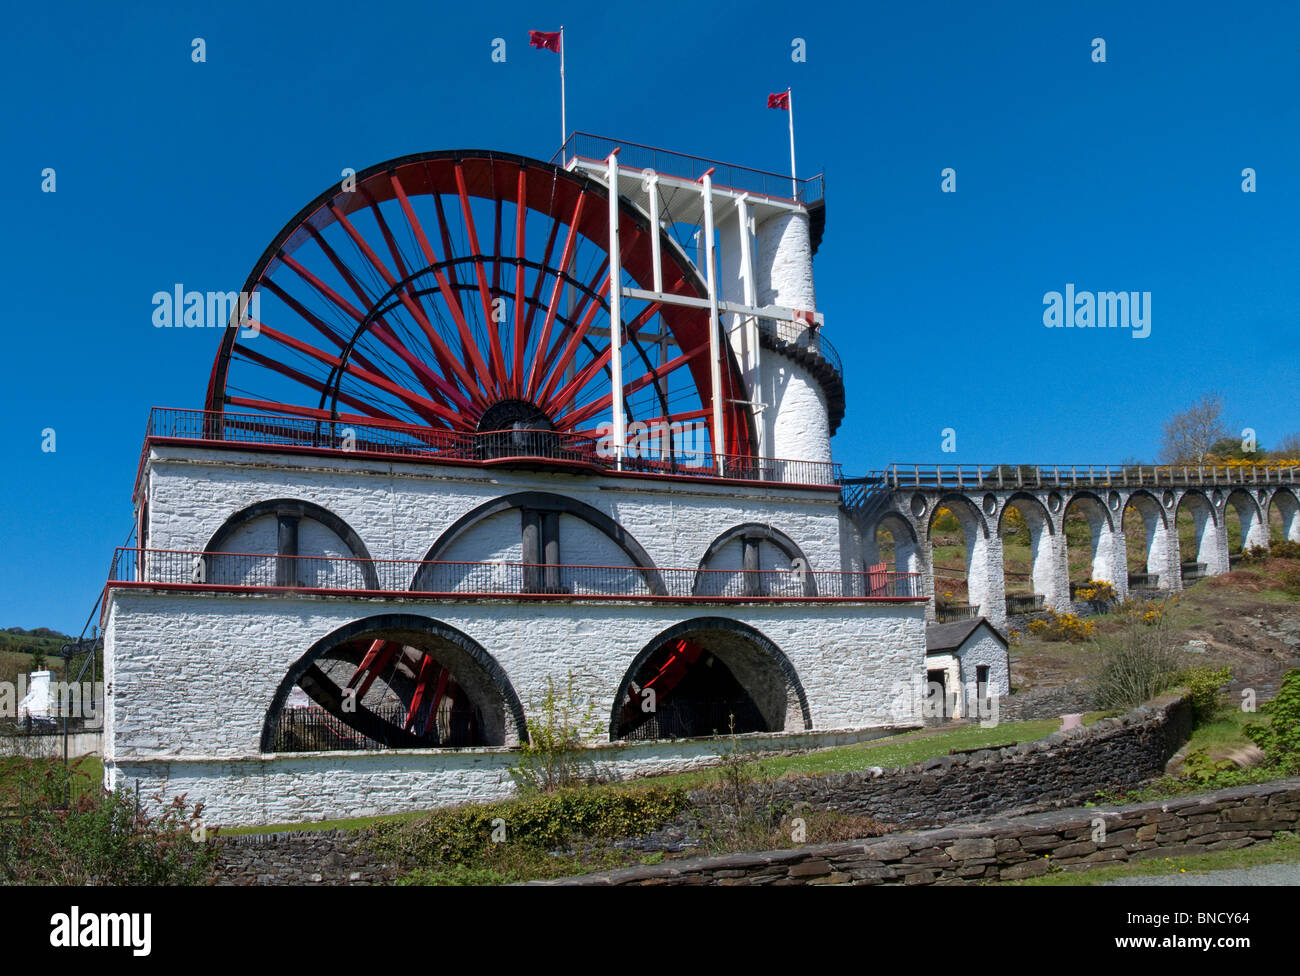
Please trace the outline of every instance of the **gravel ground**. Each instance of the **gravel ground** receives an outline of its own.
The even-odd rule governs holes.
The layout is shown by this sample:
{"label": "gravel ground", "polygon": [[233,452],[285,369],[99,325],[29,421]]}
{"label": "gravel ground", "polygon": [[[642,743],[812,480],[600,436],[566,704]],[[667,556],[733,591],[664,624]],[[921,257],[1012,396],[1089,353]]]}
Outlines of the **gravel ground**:
{"label": "gravel ground", "polygon": [[1245,869],[1224,869],[1207,872],[1124,878],[1103,883],[1107,886],[1291,886],[1300,885],[1300,862],[1259,865]]}

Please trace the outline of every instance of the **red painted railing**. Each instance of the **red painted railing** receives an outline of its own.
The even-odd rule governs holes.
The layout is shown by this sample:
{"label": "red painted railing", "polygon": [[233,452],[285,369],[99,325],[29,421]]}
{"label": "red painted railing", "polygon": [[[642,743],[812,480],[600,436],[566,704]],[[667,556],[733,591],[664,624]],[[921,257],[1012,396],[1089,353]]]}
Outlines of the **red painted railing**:
{"label": "red painted railing", "polygon": [[587,465],[601,470],[640,474],[717,478],[822,486],[835,485],[840,475],[838,463],[764,458],[681,450],[654,428],[629,442],[629,451],[619,460],[609,445],[592,436],[544,430],[507,430],[466,433],[403,425],[354,423],[294,417],[155,407],[151,412],[145,439],[178,439],[253,446],[386,455],[412,459],[454,463],[523,460]]}
{"label": "red painted railing", "polygon": [[627,566],[549,565],[512,562],[471,562],[356,559],[352,558],[118,548],[110,571],[108,585],[198,586],[258,590],[274,589],[349,592],[412,593],[448,596],[543,596],[580,599],[597,598],[736,600],[923,600],[920,574],[883,572],[874,566],[870,572],[807,571],[795,568],[756,571],[710,570]]}

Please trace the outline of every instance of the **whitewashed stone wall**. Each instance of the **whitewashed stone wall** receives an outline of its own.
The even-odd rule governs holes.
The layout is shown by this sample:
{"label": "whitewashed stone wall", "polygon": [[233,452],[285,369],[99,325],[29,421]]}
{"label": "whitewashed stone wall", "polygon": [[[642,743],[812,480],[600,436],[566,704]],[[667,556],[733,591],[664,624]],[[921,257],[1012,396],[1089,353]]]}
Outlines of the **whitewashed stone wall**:
{"label": "whitewashed stone wall", "polygon": [[771,445],[772,456],[783,459],[831,460],[830,437],[825,396],[821,386],[802,366],[771,350],[763,349],[760,398],[767,408],[760,416],[760,422],[766,426],[767,444]]}
{"label": "whitewashed stone wall", "polygon": [[1006,647],[985,627],[979,627],[954,653],[960,663],[960,681],[964,692],[966,685],[974,683],[977,677],[977,667],[988,665],[990,693],[1000,696],[1010,696],[1010,688],[1008,659]]}
{"label": "whitewashed stone wall", "polygon": [[[123,760],[105,766],[108,786],[138,787],[142,797],[187,795],[189,802],[204,798],[203,819],[212,826],[288,824],[343,818],[397,814],[469,802],[485,802],[507,798],[515,791],[508,769],[519,762],[517,754],[503,748],[374,752],[284,754],[253,759],[202,759]],[[678,740],[662,742],[610,743],[594,747],[588,758],[591,767],[625,778],[690,770],[716,761],[720,743],[708,740]],[[891,735],[897,729],[882,727],[863,730],[749,735],[738,740],[742,749],[777,751],[836,747]]]}
{"label": "whitewashed stone wall", "polygon": [[[195,447],[154,446],[147,474],[149,501],[146,548],[200,551],[228,517],[256,502],[278,498],[306,499],[331,511],[356,530],[373,558],[419,560],[456,519],[484,503],[516,491],[548,491],[585,502],[615,520],[643,546],[657,567],[695,568],[715,537],[739,523],[760,522],[781,530],[802,547],[813,570],[840,570],[838,493],[804,490],[773,484],[747,486],[443,466],[417,463],[390,463],[342,457],[303,457]],[[513,511],[482,523],[443,558],[458,560],[519,559],[520,519]],[[613,552],[565,519],[561,539],[562,560],[573,563],[614,558]],[[256,538],[274,552],[274,519]],[[609,565],[624,565],[622,554]]]}
{"label": "whitewashed stone wall", "polygon": [[[765,427],[765,440],[773,457],[830,461],[830,435],[825,398],[820,385],[801,366],[769,350],[764,350],[761,356],[760,398],[767,408],[758,419]],[[805,213],[780,213],[763,221],[756,228],[756,274],[759,305],[779,305],[795,309],[816,310],[816,300],[808,218]]]}
{"label": "whitewashed stone wall", "polygon": [[635,656],[669,626],[701,616],[727,617],[751,625],[782,649],[792,664],[808,699],[814,730],[861,730],[898,724],[893,706],[899,691],[923,677],[924,609],[915,605],[786,604],[782,605],[677,605],[619,602],[558,603],[320,598],[114,590],[111,595],[106,628],[105,764],[118,778],[192,783],[191,797],[228,811],[229,822],[254,822],[275,804],[297,806],[313,816],[357,815],[356,783],[339,769],[374,769],[386,805],[408,795],[406,810],[428,806],[430,794],[452,803],[493,794],[509,758],[489,758],[491,750],[423,757],[400,751],[369,758],[340,754],[338,759],[267,760],[259,752],[264,718],[286,672],[313,644],[354,620],[394,612],[424,616],[457,628],[479,643],[502,668],[526,709],[541,696],[547,675],[562,681],[572,671],[579,693],[595,699],[602,725],[608,721],[619,686]]}

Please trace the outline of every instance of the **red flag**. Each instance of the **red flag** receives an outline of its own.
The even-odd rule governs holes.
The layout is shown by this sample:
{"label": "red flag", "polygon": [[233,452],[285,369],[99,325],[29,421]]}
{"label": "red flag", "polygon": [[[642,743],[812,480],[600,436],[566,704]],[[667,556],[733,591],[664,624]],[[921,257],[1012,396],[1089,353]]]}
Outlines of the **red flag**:
{"label": "red flag", "polygon": [[561,32],[530,31],[530,46],[540,49],[545,49],[560,54]]}
{"label": "red flag", "polygon": [[789,110],[789,100],[790,96],[787,91],[782,93],[775,93],[769,94],[766,107],[783,110]]}

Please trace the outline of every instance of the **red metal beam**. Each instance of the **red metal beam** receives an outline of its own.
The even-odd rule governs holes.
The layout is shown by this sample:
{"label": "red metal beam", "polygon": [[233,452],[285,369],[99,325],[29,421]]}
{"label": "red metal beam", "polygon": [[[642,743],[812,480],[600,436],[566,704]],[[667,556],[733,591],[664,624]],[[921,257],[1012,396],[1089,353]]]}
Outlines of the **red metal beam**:
{"label": "red metal beam", "polygon": [[484,330],[487,334],[492,371],[490,375],[493,382],[492,391],[499,396],[505,385],[506,373],[497,324],[492,320],[492,301],[485,268],[471,209],[462,165],[458,162],[454,167],[455,178],[469,245],[472,255],[483,311]]}
{"label": "red metal beam", "polygon": [[401,400],[427,420],[437,418],[453,428],[466,429],[468,424],[462,414],[441,404],[408,390],[385,377],[344,361],[302,341],[264,325],[260,334],[308,356],[334,367],[339,367],[351,375]]}
{"label": "red metal beam", "polygon": [[[597,372],[605,367],[612,354],[612,344],[606,346],[603,352],[580,370],[571,381],[561,388],[559,392],[552,397],[545,409],[551,410],[559,410],[570,402],[594,376]],[[647,306],[624,330],[625,335],[630,334],[634,335],[662,306],[660,302]]]}
{"label": "red metal beam", "polygon": [[579,194],[570,223],[569,228],[543,326],[530,370],[526,390],[525,399],[532,399],[540,378],[540,366],[544,359],[548,350],[550,333],[558,308],[559,299],[565,283],[563,276],[567,271],[576,247],[579,224],[587,193]]}
{"label": "red metal beam", "polygon": [[[414,233],[442,294],[457,329],[461,344],[461,357],[458,361],[449,351],[449,358],[455,369],[457,377],[479,407],[484,409],[487,405],[482,378],[487,370],[477,348],[456,293],[454,268],[449,266],[445,271],[437,266],[439,261],[418,219],[396,174],[391,174],[390,180],[405,216]],[[445,256],[451,260],[450,244],[440,198],[437,193],[433,194],[440,222]],[[442,341],[430,334],[430,342]],[[475,376],[470,376],[469,367],[474,370]]]}
{"label": "red metal beam", "polygon": [[[248,359],[299,383],[323,395],[327,395],[331,392],[323,382],[296,369],[246,347],[236,345],[233,349]],[[272,401],[254,400],[236,396],[229,396],[226,401],[233,405],[246,406],[256,409],[269,409],[275,412],[302,414],[332,418],[329,411],[304,407]],[[338,399],[360,410],[371,419],[384,420],[401,423],[402,419],[339,390]]]}
{"label": "red metal beam", "polygon": [[432,656],[426,653],[421,662],[407,716],[403,727],[407,732],[411,729],[425,694],[435,677],[442,670]]}
{"label": "red metal beam", "polygon": [[527,209],[526,204],[526,170],[521,167],[518,173],[516,203],[516,259],[514,323],[514,354],[511,366],[509,386],[511,397],[519,397],[522,392],[520,385],[520,366],[525,354],[527,334],[524,329],[525,302],[524,298],[525,276],[524,258],[526,246],[525,230]]}
{"label": "red metal beam", "polygon": [[594,299],[589,296],[583,296],[589,305],[585,314],[573,331],[568,341],[563,347],[557,346],[558,355],[554,357],[556,361],[552,367],[549,363],[543,368],[550,370],[548,378],[537,398],[539,402],[544,403],[548,401],[554,388],[572,362],[596,315],[602,309],[598,299],[603,298],[609,291],[612,278],[606,273],[602,282],[596,290]]}
{"label": "red metal beam", "polygon": [[[706,345],[700,348],[683,354],[645,373],[636,379],[624,384],[623,395],[626,396],[636,392],[651,382],[668,374],[688,363]],[[556,421],[557,428],[572,428],[612,405],[612,391],[577,409]]]}

